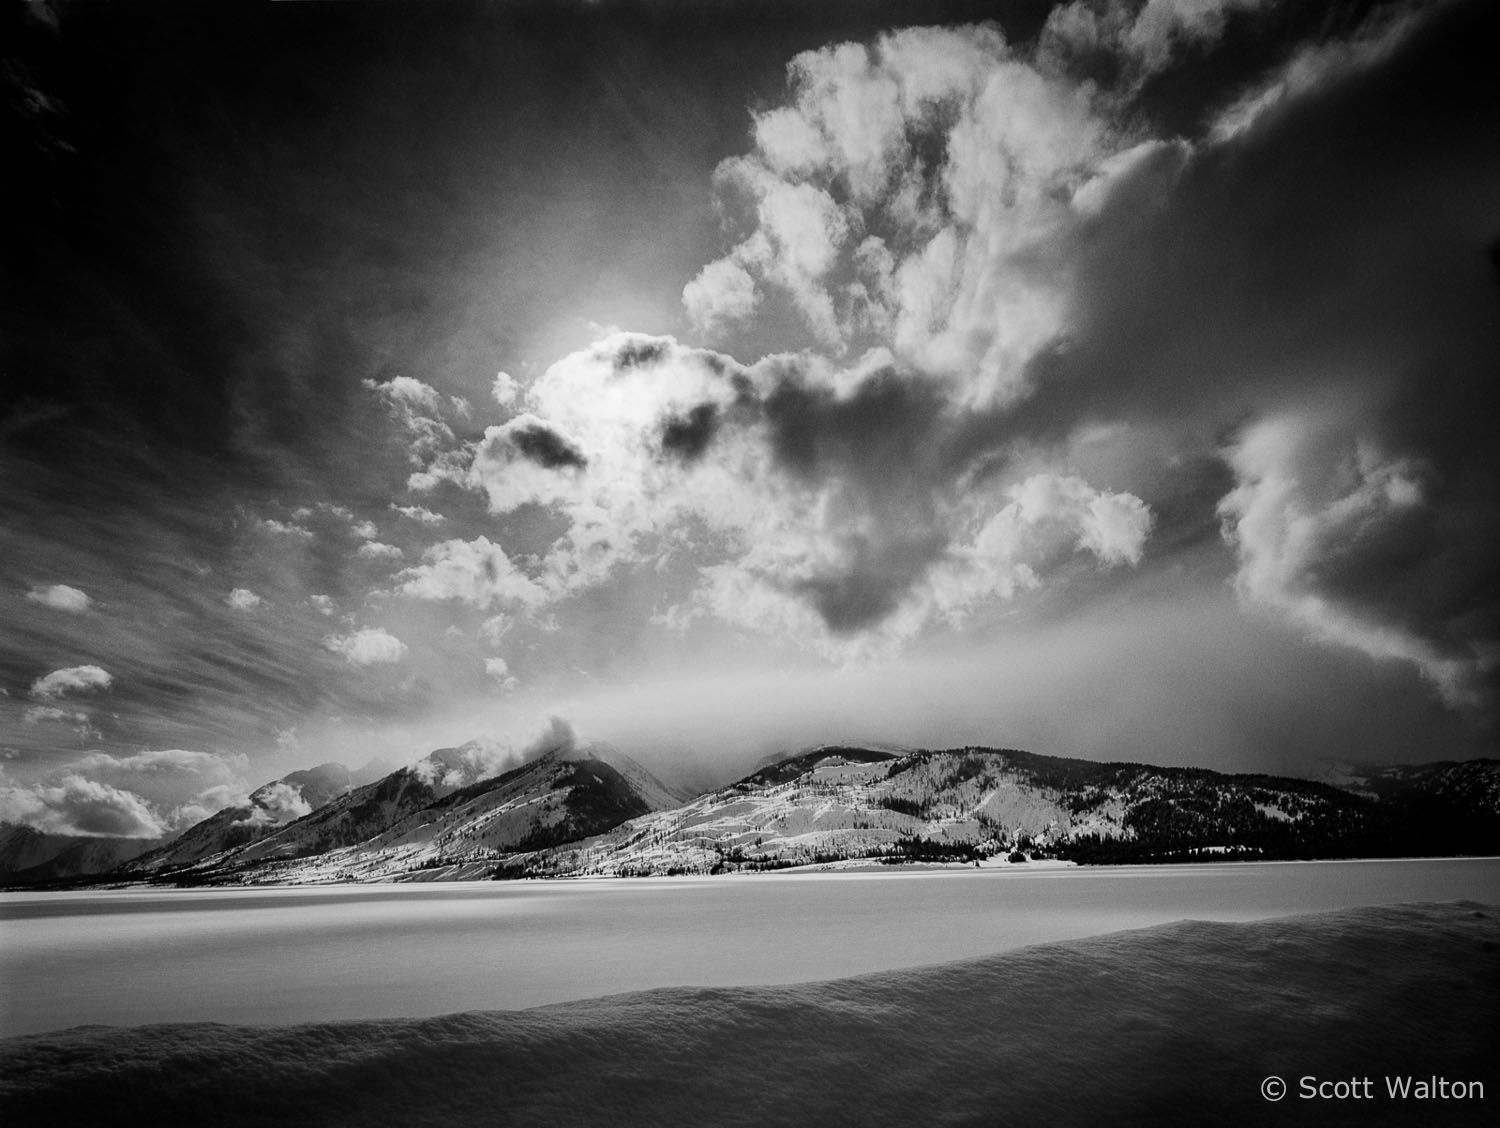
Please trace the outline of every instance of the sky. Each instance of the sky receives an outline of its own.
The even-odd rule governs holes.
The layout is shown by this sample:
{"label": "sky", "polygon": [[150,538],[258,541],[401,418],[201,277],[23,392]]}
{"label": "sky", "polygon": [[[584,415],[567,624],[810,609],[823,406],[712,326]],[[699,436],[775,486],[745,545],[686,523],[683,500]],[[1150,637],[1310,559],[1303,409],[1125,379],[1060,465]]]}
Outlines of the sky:
{"label": "sky", "polygon": [[676,781],[704,786],[815,742],[1017,747],[1057,755],[1314,775],[1336,762],[1420,762],[1495,754],[1500,666],[1500,144],[1494,4],[1181,0],[804,3],[776,0],[422,4],[392,3],[13,5],[3,19],[5,261],[0,351],[0,818],[62,833],[170,834],[281,774],[326,761],[393,766],[477,737],[505,763],[555,733],[611,742]]}

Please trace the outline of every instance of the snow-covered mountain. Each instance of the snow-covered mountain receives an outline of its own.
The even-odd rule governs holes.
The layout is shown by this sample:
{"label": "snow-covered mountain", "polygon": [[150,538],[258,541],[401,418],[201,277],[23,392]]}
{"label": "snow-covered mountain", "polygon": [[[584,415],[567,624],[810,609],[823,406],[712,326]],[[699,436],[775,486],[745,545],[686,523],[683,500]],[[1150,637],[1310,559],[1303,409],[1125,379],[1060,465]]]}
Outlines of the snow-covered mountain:
{"label": "snow-covered mountain", "polygon": [[1500,817],[1474,799],[1500,786],[1500,762],[1484,761],[1409,769],[1386,776],[1386,793],[1370,797],[1315,781],[1258,775],[1227,775],[1200,769],[1070,760],[1015,751],[974,748],[897,755],[876,749],[823,747],[783,761],[676,808],[639,817],[596,838],[505,860],[500,875],[631,875],[752,871],[818,863],[930,861],[1012,864],[1041,857],[1090,862],[1140,862],[1226,858],[1323,857],[1490,851],[1500,848]]}
{"label": "snow-covered mountain", "polygon": [[260,787],[249,796],[246,804],[227,807],[191,827],[161,847],[133,860],[125,868],[127,873],[141,874],[176,869],[229,850],[247,845],[274,832],[277,828],[322,807],[351,789],[350,773],[343,764],[329,762],[310,769],[295,772]]}
{"label": "snow-covered mountain", "polygon": [[824,746],[771,763],[740,780],[685,801],[634,761],[604,744],[562,745],[506,771],[496,749],[478,742],[436,752],[247,843],[203,857],[158,878],[183,883],[281,883],[736,872],[819,864],[930,862],[1012,865],[1043,858],[1105,863],[1494,852],[1500,848],[1500,761],[1384,769],[1364,787],[1265,775],[1227,775],[1203,769],[1083,761],[986,748],[899,752],[883,748]]}
{"label": "snow-covered mountain", "polygon": [[625,820],[681,801],[673,792],[632,759],[603,744],[559,747],[497,775],[485,774],[498,764],[492,749],[476,742],[453,749],[442,749],[367,786],[350,791],[320,809],[249,844],[204,859],[170,876],[177,881],[273,883],[488,876],[500,859],[595,835]]}
{"label": "snow-covered mountain", "polygon": [[0,824],[0,881],[9,884],[26,884],[68,879],[113,870],[135,857],[160,845],[161,838],[128,838],[49,834],[24,825]]}

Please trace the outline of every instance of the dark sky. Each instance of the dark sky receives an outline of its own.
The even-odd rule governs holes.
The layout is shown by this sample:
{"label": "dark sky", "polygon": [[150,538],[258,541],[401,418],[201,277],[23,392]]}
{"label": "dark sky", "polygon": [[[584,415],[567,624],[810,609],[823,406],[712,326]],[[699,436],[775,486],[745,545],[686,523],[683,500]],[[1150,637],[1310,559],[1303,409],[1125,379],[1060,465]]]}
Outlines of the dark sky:
{"label": "dark sky", "polygon": [[522,748],[550,716],[697,779],[730,774],[768,751],[824,740],[1002,744],[1058,754],[1315,774],[1333,760],[1414,761],[1493,754],[1500,637],[1500,487],[1495,380],[1500,368],[1500,86],[1488,56],[1500,22],[1493,5],[1083,0],[1071,3],[16,4],[4,14],[2,200],[7,212],[0,337],[0,818],[127,834],[170,828],[286,771],[328,759],[401,761],[479,735]]}

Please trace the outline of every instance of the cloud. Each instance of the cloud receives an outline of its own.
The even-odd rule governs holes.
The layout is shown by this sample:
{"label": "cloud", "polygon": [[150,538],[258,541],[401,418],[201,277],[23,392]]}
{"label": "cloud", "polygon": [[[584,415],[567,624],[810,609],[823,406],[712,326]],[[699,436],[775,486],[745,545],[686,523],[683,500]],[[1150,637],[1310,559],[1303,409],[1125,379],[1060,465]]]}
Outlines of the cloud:
{"label": "cloud", "polygon": [[1431,465],[1387,451],[1373,435],[1349,426],[1349,420],[1304,414],[1263,419],[1244,430],[1228,453],[1238,485],[1220,504],[1227,536],[1238,552],[1237,585],[1244,599],[1280,610],[1322,640],[1350,646],[1376,658],[1405,660],[1417,666],[1451,704],[1478,705],[1500,667],[1493,603],[1484,619],[1474,619],[1471,606],[1444,615],[1448,591],[1430,586],[1433,557],[1448,556],[1440,571],[1454,573],[1453,544],[1443,544],[1431,495],[1436,485]]}
{"label": "cloud", "polygon": [[288,536],[303,540],[310,540],[313,536],[312,531],[296,524],[284,522],[274,519],[261,519],[259,523],[260,527],[273,534]]}
{"label": "cloud", "polygon": [[1410,35],[1419,15],[1417,7],[1395,4],[1377,10],[1348,37],[1301,45],[1280,68],[1245,92],[1219,113],[1211,129],[1211,137],[1221,142],[1233,139],[1285,104],[1372,67],[1387,59]]}
{"label": "cloud", "polygon": [[446,517],[421,506],[401,506],[391,502],[390,508],[401,515],[425,525],[435,525],[443,523]]}
{"label": "cloud", "polygon": [[360,667],[398,663],[408,654],[408,648],[405,643],[381,628],[364,628],[347,635],[328,635],[323,641],[324,647],[334,653],[341,655],[349,664]]}
{"label": "cloud", "polygon": [[364,386],[373,391],[382,399],[388,403],[406,408],[424,408],[435,411],[440,407],[441,398],[436,389],[419,380],[404,376],[398,376],[381,384],[371,380],[364,381]]}
{"label": "cloud", "polygon": [[1500,485],[1500,462],[1484,420],[1494,417],[1496,279],[1486,256],[1497,229],[1492,203],[1498,178],[1488,139],[1500,128],[1499,94],[1476,44],[1500,32],[1493,6],[1457,3],[1378,11],[1346,37],[1298,49],[1268,80],[1258,81],[1195,142],[1151,146],[1109,172],[1090,224],[1078,232],[1079,265],[1065,344],[1043,356],[1033,396],[1018,409],[1029,426],[1061,432],[1083,419],[1111,419],[1156,427],[1176,457],[1211,446],[1233,475],[1232,491],[1213,498],[1236,563],[1236,584],[1245,605],[1280,614],[1318,641],[1415,668],[1452,704],[1494,712],[1500,636],[1500,601],[1483,577],[1499,568],[1500,525],[1489,500]]}
{"label": "cloud", "polygon": [[374,393],[407,434],[409,460],[418,466],[454,440],[454,435],[450,426],[438,417],[443,405],[443,398],[434,387],[412,377],[398,376],[386,382],[363,380],[363,386]]}
{"label": "cloud", "polygon": [[81,613],[88,610],[92,601],[86,593],[76,588],[62,584],[56,584],[45,587],[34,587],[27,594],[27,599],[55,609],[72,613]]}
{"label": "cloud", "polygon": [[276,781],[255,790],[250,816],[244,821],[252,825],[268,825],[279,826],[311,813],[312,808],[298,787],[283,781]]}
{"label": "cloud", "polygon": [[147,750],[119,757],[100,751],[80,756],[28,786],[0,789],[0,819],[24,823],[48,833],[135,837],[157,837],[192,825],[223,807],[246,801],[246,785],[242,775],[249,764],[245,755],[226,755],[179,749]]}
{"label": "cloud", "polygon": [[512,617],[502,613],[489,617],[482,622],[479,629],[479,638],[492,646],[498,646],[500,641],[514,625],[515,621]]}
{"label": "cloud", "polygon": [[500,546],[482,536],[470,541],[456,539],[439,543],[424,551],[422,564],[405,569],[397,575],[398,591],[410,597],[432,601],[455,600],[483,609],[501,605],[526,605],[538,603],[544,596],[539,586],[518,570]]}
{"label": "cloud", "polygon": [[504,371],[499,371],[496,376],[491,389],[492,398],[502,407],[508,408],[515,402],[521,391],[520,386],[514,378]]}
{"label": "cloud", "polygon": [[1143,4],[1126,3],[1121,0],[1076,0],[1054,8],[1049,14],[1037,52],[1044,62],[1086,61],[1101,56],[1109,57],[1124,69],[1129,87],[1134,89],[1149,76],[1165,69],[1184,46],[1205,47],[1220,39],[1231,12],[1252,12],[1272,6],[1272,0],[1148,0]]}
{"label": "cloud", "polygon": [[98,665],[83,665],[55,670],[34,681],[30,691],[32,696],[44,700],[52,700],[67,694],[108,689],[113,683],[113,676]]}
{"label": "cloud", "polygon": [[501,692],[509,692],[519,688],[520,682],[510,672],[508,664],[504,659],[497,657],[484,658],[485,675],[490,678]]}
{"label": "cloud", "polygon": [[242,588],[236,588],[231,591],[226,598],[226,603],[235,610],[247,612],[259,607],[263,601],[261,597],[251,590]]}
{"label": "cloud", "polygon": [[728,327],[749,317],[756,311],[759,299],[754,277],[738,262],[730,258],[717,260],[705,266],[696,277],[685,286],[682,295],[683,306],[694,328],[706,337],[715,338]]}
{"label": "cloud", "polygon": [[[775,356],[748,368],[721,354],[684,347],[671,338],[617,333],[552,365],[527,391],[528,411],[494,428],[447,472],[448,481],[483,492],[497,515],[540,504],[567,519],[563,531],[525,575],[495,544],[453,541],[429,549],[426,564],[398,575],[406,594],[539,608],[606,581],[616,570],[655,562],[673,546],[697,561],[698,586],[685,607],[661,613],[680,626],[699,614],[805,640],[846,656],[865,631],[897,644],[939,619],[957,623],[976,600],[1008,597],[1073,551],[1091,551],[1104,566],[1139,562],[1151,521],[1145,505],[1129,494],[1095,491],[1079,478],[1031,465],[1032,482],[1056,482],[1074,508],[1058,503],[1056,519],[1013,520],[1007,539],[985,523],[1017,505],[1008,492],[1024,474],[974,490],[969,456],[948,457],[973,424],[973,414],[954,404],[944,389],[894,365],[884,350],[844,367],[809,356]],[[526,451],[516,435],[547,436],[542,453]],[[1009,554],[991,568],[985,551]],[[1033,499],[1027,514],[1046,508]]]}
{"label": "cloud", "polygon": [[376,541],[367,541],[359,546],[356,552],[357,556],[363,559],[380,560],[399,560],[403,558],[403,552],[399,547]]}
{"label": "cloud", "polygon": [[44,706],[35,705],[24,708],[22,716],[23,723],[30,725],[53,724],[63,724],[71,726],[80,741],[100,738],[100,732],[94,725],[89,714],[83,711],[62,709],[54,706]]}
{"label": "cloud", "polygon": [[55,783],[26,788],[0,787],[0,820],[28,825],[46,833],[70,835],[94,835],[106,837],[153,838],[166,834],[167,827],[145,801],[135,794],[73,774],[65,774]]}
{"label": "cloud", "polygon": [[578,746],[578,737],[574,725],[564,717],[553,715],[548,717],[539,730],[522,745],[520,754],[524,761],[530,761],[549,752],[569,753]]}
{"label": "cloud", "polygon": [[179,829],[193,824],[224,807],[246,801],[247,784],[244,777],[249,765],[246,756],[176,749],[142,751],[123,756],[93,751],[66,766],[74,774],[140,798],[165,828]]}

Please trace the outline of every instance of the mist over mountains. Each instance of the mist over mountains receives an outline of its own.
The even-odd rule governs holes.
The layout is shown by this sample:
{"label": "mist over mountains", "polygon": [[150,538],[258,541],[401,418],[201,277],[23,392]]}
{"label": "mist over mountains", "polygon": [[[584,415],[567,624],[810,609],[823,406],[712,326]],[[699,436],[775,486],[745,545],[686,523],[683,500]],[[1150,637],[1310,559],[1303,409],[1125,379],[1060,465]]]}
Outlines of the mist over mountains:
{"label": "mist over mountains", "polygon": [[569,732],[521,759],[484,740],[436,750],[415,763],[363,784],[339,764],[325,764],[275,780],[167,842],[105,839],[55,842],[29,828],[9,828],[3,840],[3,874],[12,885],[92,879],[218,885],[739,873],[812,866],[930,863],[1007,866],[1043,861],[1093,864],[1493,853],[1500,842],[1500,760],[1370,768],[1340,764],[1318,780],[1050,757],[1011,749],[900,750],[892,747],[823,746],[769,762],[736,782],[695,795],[663,782],[628,756],[605,743],[577,743]]}

